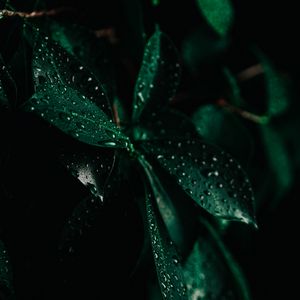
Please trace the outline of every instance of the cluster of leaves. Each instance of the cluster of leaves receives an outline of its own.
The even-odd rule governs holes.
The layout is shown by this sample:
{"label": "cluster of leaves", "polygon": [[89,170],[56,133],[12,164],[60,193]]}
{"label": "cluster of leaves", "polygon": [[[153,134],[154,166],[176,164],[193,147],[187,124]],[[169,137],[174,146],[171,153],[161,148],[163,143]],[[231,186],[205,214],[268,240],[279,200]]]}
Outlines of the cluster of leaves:
{"label": "cluster of leaves", "polygon": [[[69,149],[65,147],[59,150],[58,160],[65,166],[69,173],[88,189],[89,196],[77,203],[65,223],[58,247],[61,257],[72,256],[75,243],[82,238],[82,233],[92,227],[105,203],[113,200],[121,184],[131,177],[139,183],[128,183],[134,187],[134,194],[144,220],[146,230],[143,255],[150,242],[161,295],[165,299],[251,299],[241,271],[222,241],[210,215],[226,221],[220,223],[229,225],[227,221],[240,221],[257,227],[254,212],[254,200],[253,191],[248,177],[234,156],[246,167],[250,155],[246,155],[252,147],[248,132],[232,112],[244,113],[250,119],[256,118],[266,151],[280,190],[279,197],[290,187],[292,179],[290,165],[284,144],[269,120],[287,109],[286,87],[282,79],[261,52],[253,50],[264,69],[264,77],[268,102],[266,113],[262,115],[248,112],[250,107],[241,94],[237,78],[228,68],[224,68],[224,78],[228,81],[230,102],[223,107],[211,104],[202,106],[194,112],[191,118],[170,107],[169,103],[174,97],[180,82],[181,72],[179,54],[169,37],[157,28],[145,45],[142,63],[136,80],[131,107],[127,108],[124,100],[119,96],[114,78],[109,46],[105,42],[97,40],[93,32],[77,25],[70,25],[47,19],[37,24],[22,21],[22,39],[29,45],[32,71],[32,93],[16,108],[16,84],[2,57],[0,57],[0,102],[2,111],[16,111],[36,115],[48,124],[47,130],[60,129],[64,138],[71,138],[86,145],[83,152],[81,147]],[[204,17],[222,41],[219,45],[224,45],[232,25],[233,11],[229,1],[211,1],[197,0],[198,5]],[[0,288],[4,287],[7,294],[14,294],[11,274],[6,251],[0,240]],[[196,213],[192,216],[197,227],[197,234],[187,247],[184,235],[188,230],[180,219],[181,207],[196,208]],[[186,43],[183,55],[187,65],[195,60],[188,48],[196,48],[193,39]],[[156,7],[160,1],[152,1]],[[280,155],[280,164],[275,162]]]}

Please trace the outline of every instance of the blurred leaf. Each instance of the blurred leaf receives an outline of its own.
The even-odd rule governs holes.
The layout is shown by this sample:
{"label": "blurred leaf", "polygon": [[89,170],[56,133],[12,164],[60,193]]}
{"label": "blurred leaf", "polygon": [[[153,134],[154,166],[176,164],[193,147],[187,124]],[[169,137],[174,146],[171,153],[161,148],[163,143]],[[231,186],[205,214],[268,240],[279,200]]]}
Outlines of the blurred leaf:
{"label": "blurred leaf", "polygon": [[155,115],[174,95],[178,86],[180,79],[180,69],[177,50],[169,38],[158,29],[155,32],[149,40],[145,48],[142,65],[136,82],[134,94],[133,111],[133,121],[137,121],[141,117],[142,113]]}
{"label": "blurred leaf", "polygon": [[192,139],[181,141],[165,140],[141,142],[140,147],[146,153],[153,159],[157,160],[164,169],[170,174],[177,179],[177,182],[190,197],[200,206],[215,216],[231,220],[236,220],[255,225],[255,220],[253,206],[254,199],[252,189],[248,179],[241,167],[230,155],[209,144],[205,143],[198,139]]}
{"label": "blurred leaf", "polygon": [[155,263],[159,282],[163,299],[187,299],[186,294],[182,271],[177,252],[173,242],[169,238],[165,227],[160,216],[155,202],[155,198],[151,190],[146,190],[146,211],[148,222],[148,226]]}
{"label": "blurred leaf", "polygon": [[101,147],[122,148],[127,148],[127,139],[115,125],[97,105],[70,87],[64,86],[59,87],[48,83],[44,83],[43,87],[39,87],[37,92],[23,106],[23,110],[30,111],[38,115],[67,134],[80,141],[88,144]]}
{"label": "blurred leaf", "polygon": [[222,299],[227,300],[240,299],[249,300],[250,297],[246,283],[244,282],[244,278],[238,266],[229,253],[215,231],[211,233],[212,228],[209,224],[211,230],[201,233],[197,240],[183,267],[185,277],[187,286],[187,291],[190,299],[202,299],[217,300]]}
{"label": "blurred leaf", "polygon": [[12,283],[12,272],[7,251],[3,242],[0,239],[0,292],[3,292],[6,296],[10,296],[14,294]]}
{"label": "blurred leaf", "polygon": [[248,165],[251,154],[252,156],[253,146],[253,139],[248,130],[244,127],[242,122],[234,114],[214,105],[203,105],[193,114],[192,119],[199,134],[203,139],[219,146],[231,154],[246,166]]}
{"label": "blurred leaf", "polygon": [[258,49],[254,49],[255,54],[257,55],[263,68],[266,92],[267,96],[268,106],[267,115],[271,116],[280,114],[287,110],[289,103],[289,95],[287,83],[282,74],[279,73],[272,64],[270,60]]}
{"label": "blurred leaf", "polygon": [[229,97],[231,101],[230,102],[234,105],[240,107],[244,105],[244,101],[242,98],[239,86],[237,80],[228,68],[224,68],[223,71],[224,74],[226,79],[229,85],[230,90],[230,94]]}
{"label": "blurred leaf", "polygon": [[196,0],[199,8],[207,21],[214,30],[221,36],[227,35],[232,25],[234,16],[234,11],[230,0]]}
{"label": "blurred leaf", "polygon": [[276,198],[274,202],[273,201],[273,206],[276,206],[276,203],[290,187],[293,181],[293,170],[288,151],[283,139],[271,126],[261,126],[261,132],[265,150],[269,165],[275,177],[276,183]]}
{"label": "blurred leaf", "polygon": [[166,110],[161,111],[153,116],[149,116],[144,118],[143,122],[134,127],[134,136],[135,140],[142,140],[165,139],[176,139],[177,136],[180,139],[186,138],[187,139],[192,137],[199,136],[193,124],[187,116],[177,111],[169,109],[164,109]]}

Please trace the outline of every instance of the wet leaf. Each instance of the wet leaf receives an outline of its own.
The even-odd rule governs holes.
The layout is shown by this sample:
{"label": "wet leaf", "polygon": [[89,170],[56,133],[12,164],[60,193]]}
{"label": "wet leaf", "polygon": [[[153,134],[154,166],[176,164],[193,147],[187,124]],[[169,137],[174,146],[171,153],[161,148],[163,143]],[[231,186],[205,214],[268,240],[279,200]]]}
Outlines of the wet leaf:
{"label": "wet leaf", "polygon": [[231,1],[229,0],[197,0],[197,4],[203,15],[211,27],[221,36],[227,35],[232,25],[233,21],[234,13]]}
{"label": "wet leaf", "polygon": [[[288,151],[283,139],[271,126],[261,126],[261,132],[265,150],[269,165],[275,177],[276,183],[276,188],[277,190],[276,197],[278,201],[286,191],[290,188],[293,181],[293,170]],[[276,199],[272,205],[276,205]]]}
{"label": "wet leaf", "polygon": [[75,178],[76,178],[90,190],[91,196],[99,198],[101,200],[103,200],[104,188],[110,174],[111,174],[115,159],[115,155],[113,151],[104,149],[84,149],[84,152],[78,151],[73,150],[72,152],[68,151],[63,151],[63,153],[60,157],[61,161]]}
{"label": "wet leaf", "polygon": [[96,38],[95,34],[90,30],[76,24],[61,23],[52,20],[48,22],[49,30],[52,38],[63,48],[69,53],[74,56],[86,67],[93,73],[102,85],[106,95],[111,102],[115,92],[115,86],[112,62],[112,50],[107,40],[103,38],[102,39]]}
{"label": "wet leaf", "polygon": [[175,207],[168,194],[162,185],[159,179],[154,171],[152,166],[147,161],[143,159],[142,164],[146,173],[146,174],[151,186],[154,198],[156,199],[156,203],[165,225],[172,240],[178,245],[182,242],[183,229],[180,222],[178,214]]}
{"label": "wet leaf", "polygon": [[0,239],[0,291],[4,293],[8,296],[13,294],[12,279],[12,273],[11,266],[9,262],[9,259],[7,251],[3,242]]}
{"label": "wet leaf", "polygon": [[92,101],[77,91],[70,87],[64,86],[60,88],[51,84],[44,83],[34,95],[34,96],[23,105],[23,109],[36,114],[51,124],[55,126],[67,134],[80,141],[94,146],[115,148],[116,147],[123,148],[127,147],[128,140],[100,108]]}
{"label": "wet leaf", "polygon": [[254,49],[255,53],[260,60],[261,64],[263,68],[266,92],[268,106],[267,115],[271,116],[280,114],[287,110],[289,103],[289,94],[287,81],[283,76],[283,75],[279,73],[273,65],[271,61],[258,49]]}
{"label": "wet leaf", "polygon": [[71,88],[83,96],[84,96],[96,105],[106,114],[108,118],[112,117],[111,110],[107,96],[102,85],[93,74],[74,57],[56,43],[51,41],[49,37],[39,34],[37,37],[33,52],[33,62],[32,60],[33,78],[36,91],[40,91],[46,84],[49,88],[51,85],[59,91],[67,87]]}
{"label": "wet leaf", "polygon": [[183,267],[189,299],[204,299],[215,300],[222,299],[227,300],[240,299],[249,300],[250,297],[246,283],[244,282],[243,275],[240,271],[238,266],[231,256],[219,237],[215,231],[213,235],[210,231],[205,230],[205,231],[201,233],[196,241],[192,250],[187,258]]}
{"label": "wet leaf", "polygon": [[177,252],[173,242],[169,239],[166,228],[165,228],[158,211],[155,202],[155,197],[149,189],[146,194],[146,209],[148,224],[148,226],[155,263],[159,282],[163,299],[187,299],[181,266]]}
{"label": "wet leaf", "polygon": [[178,86],[180,79],[180,69],[177,50],[169,38],[158,29],[157,29],[146,45],[142,64],[135,87],[133,109],[133,120],[137,121],[143,113],[155,113],[161,109],[174,95]]}
{"label": "wet leaf", "polygon": [[230,220],[237,220],[242,222],[255,224],[255,220],[253,206],[254,201],[252,188],[246,175],[239,164],[228,154],[211,145],[204,142],[199,139],[189,139],[191,140],[177,141],[168,140],[162,141],[150,141],[141,143],[140,146],[143,152],[147,153],[151,158],[157,160],[164,169],[177,180],[178,185],[200,206],[215,216]]}

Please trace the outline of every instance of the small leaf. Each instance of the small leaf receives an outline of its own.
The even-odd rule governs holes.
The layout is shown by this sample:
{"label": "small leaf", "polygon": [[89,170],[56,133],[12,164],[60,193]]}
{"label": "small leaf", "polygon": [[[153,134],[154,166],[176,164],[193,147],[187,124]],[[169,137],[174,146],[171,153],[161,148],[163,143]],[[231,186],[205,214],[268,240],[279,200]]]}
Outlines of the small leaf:
{"label": "small leaf", "polygon": [[183,267],[189,299],[203,299],[216,300],[220,299],[229,300],[238,299],[249,300],[250,297],[247,286],[244,280],[243,275],[239,269],[239,267],[233,259],[223,244],[220,238],[216,236],[216,231],[213,235],[210,231],[205,230],[205,232],[201,232]]}
{"label": "small leaf", "polygon": [[237,220],[242,222],[255,224],[253,205],[254,200],[251,186],[245,173],[237,162],[228,154],[211,145],[204,142],[198,139],[192,139],[188,140],[180,141],[165,140],[142,142],[140,145],[141,149],[153,159],[157,160],[162,167],[170,174],[177,179],[177,182],[190,197],[199,205],[213,215],[230,220]]}
{"label": "small leaf", "polygon": [[84,153],[80,151],[75,152],[74,149],[72,152],[64,150],[60,158],[62,162],[75,178],[76,178],[90,190],[92,196],[103,200],[104,188],[110,174],[111,174],[114,163],[115,158],[115,154],[111,150],[101,149],[83,149]]}
{"label": "small leaf", "polygon": [[140,117],[142,113],[155,113],[161,109],[174,95],[178,86],[180,79],[180,68],[177,50],[169,38],[157,29],[146,45],[142,64],[135,87],[133,109],[133,120],[137,121]]}
{"label": "small leaf", "polygon": [[12,279],[12,273],[11,266],[9,262],[9,258],[7,252],[7,251],[2,241],[0,239],[0,290],[1,292],[5,292],[5,296],[7,293],[7,296],[13,294]]}
{"label": "small leaf", "polygon": [[232,104],[239,107],[244,105],[245,104],[243,99],[242,98],[241,93],[237,80],[228,68],[224,68],[223,71],[224,75],[227,80],[228,84],[229,84],[230,92],[229,98],[230,98]]}
{"label": "small leaf", "polygon": [[146,194],[146,211],[148,223],[148,227],[150,236],[153,254],[160,286],[163,299],[187,299],[186,294],[182,271],[176,249],[174,245],[170,240],[168,236],[167,231],[159,215],[154,196],[149,189]]}
{"label": "small leaf", "polygon": [[75,90],[70,87],[64,86],[56,86],[44,83],[43,87],[39,89],[35,95],[23,105],[23,109],[36,114],[65,133],[82,142],[92,145],[101,147],[122,148],[127,148],[128,138],[124,136],[111,120],[107,116],[97,105]]}
{"label": "small leaf", "polygon": [[[276,191],[277,189],[276,197],[278,201],[289,188],[290,188],[293,181],[293,173],[292,166],[286,146],[281,136],[270,126],[261,126],[261,132],[265,150],[266,154],[270,167],[274,174],[276,182]],[[272,204],[276,206],[276,203]],[[276,199],[274,202],[277,202]]]}
{"label": "small leaf", "polygon": [[197,4],[203,15],[212,28],[221,36],[227,35],[232,25],[233,21],[234,13],[231,1],[229,0],[197,0]]}
{"label": "small leaf", "polygon": [[259,58],[263,68],[264,74],[266,92],[267,96],[268,106],[267,115],[272,116],[280,114],[287,110],[289,105],[289,95],[287,83],[282,74],[279,73],[272,64],[270,60],[258,49],[254,49],[254,51],[258,58]]}

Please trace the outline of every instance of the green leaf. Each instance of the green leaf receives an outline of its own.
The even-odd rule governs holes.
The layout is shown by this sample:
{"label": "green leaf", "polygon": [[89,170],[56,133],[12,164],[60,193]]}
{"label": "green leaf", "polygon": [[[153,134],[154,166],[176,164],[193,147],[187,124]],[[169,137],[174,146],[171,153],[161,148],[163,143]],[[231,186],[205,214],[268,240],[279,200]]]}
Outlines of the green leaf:
{"label": "green leaf", "polygon": [[157,29],[146,45],[142,64],[135,87],[133,109],[133,121],[137,121],[141,117],[142,113],[146,113],[155,115],[174,95],[178,86],[180,79],[180,68],[177,50],[169,38],[158,29]]}
{"label": "green leaf", "polygon": [[150,236],[153,254],[159,282],[163,299],[187,299],[186,294],[182,271],[177,252],[173,242],[169,239],[166,228],[165,228],[160,216],[155,201],[155,197],[149,188],[146,194],[146,211],[148,223],[148,227]]}
{"label": "green leaf", "polygon": [[70,54],[74,56],[86,67],[93,72],[93,73],[102,85],[109,100],[112,101],[115,91],[115,86],[112,62],[112,50],[107,40],[96,38],[95,34],[90,30],[76,24],[60,23],[53,20],[48,20],[48,24],[51,37],[55,41]]}
{"label": "green leaf", "polygon": [[268,106],[267,114],[270,116],[274,116],[282,113],[288,109],[289,103],[289,94],[287,82],[284,78],[282,74],[279,73],[273,65],[271,61],[258,49],[254,49],[254,52],[258,57],[263,68],[264,74],[266,92],[267,96]]}
{"label": "green leaf", "polygon": [[276,205],[276,203],[291,186],[293,181],[293,170],[288,151],[286,146],[281,136],[270,126],[261,126],[261,132],[265,150],[269,165],[275,177],[276,183],[276,198],[273,205]]}
{"label": "green leaf", "polygon": [[152,166],[144,159],[142,159],[142,164],[143,166],[152,189],[153,195],[155,197],[158,208],[172,241],[173,241],[178,245],[182,243],[183,229],[181,225],[177,210],[176,209],[168,194],[165,190],[155,172],[154,171]]}
{"label": "green leaf", "polygon": [[14,293],[12,285],[12,273],[11,266],[9,262],[9,258],[4,244],[0,239],[0,291],[4,293],[8,296],[8,295],[12,295]]}
{"label": "green leaf", "polygon": [[61,161],[75,178],[76,178],[84,185],[90,190],[92,196],[98,198],[102,201],[103,200],[104,188],[109,176],[111,174],[115,159],[115,154],[109,149],[84,149],[76,151],[72,148],[71,151],[64,150],[62,155],[59,156]]}
{"label": "green leaf", "polygon": [[227,35],[231,27],[233,22],[234,12],[231,1],[229,0],[197,0],[197,4],[203,15],[211,27],[221,36]]}
{"label": "green leaf", "polygon": [[247,176],[238,163],[228,154],[211,145],[204,142],[199,139],[190,139],[181,141],[165,140],[149,141],[140,143],[142,151],[154,159],[171,175],[176,178],[179,186],[200,206],[215,216],[230,220],[237,220],[246,223],[251,223],[255,225],[255,221],[253,205],[254,200],[253,196],[253,192]]}
{"label": "green leaf", "polygon": [[218,236],[216,232],[211,233],[211,231],[205,230],[197,239],[192,250],[187,258],[183,267],[189,299],[204,299],[216,300],[220,299],[229,300],[238,299],[249,300],[250,298],[247,285],[241,272],[238,266]]}
{"label": "green leaf", "polygon": [[243,125],[240,119],[231,113],[221,108],[214,105],[203,105],[196,110],[192,117],[193,123],[194,123],[199,135],[205,140],[217,145],[228,152],[240,161],[244,165],[248,165],[251,156],[253,151],[253,139],[248,130]]}
{"label": "green leaf", "polygon": [[64,86],[59,87],[52,84],[44,83],[42,88],[39,87],[38,91],[34,94],[32,98],[23,105],[23,109],[34,113],[67,134],[80,141],[95,146],[115,148],[126,148],[128,143],[128,138],[122,134],[120,130],[115,125],[97,105],[86,97],[70,87]]}
{"label": "green leaf", "polygon": [[229,84],[230,92],[229,98],[230,98],[232,104],[239,107],[244,105],[245,104],[243,99],[242,98],[241,93],[237,80],[228,68],[224,68],[223,71],[224,75],[227,80],[228,84]]}

